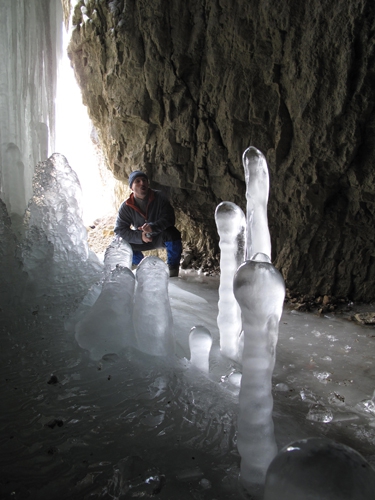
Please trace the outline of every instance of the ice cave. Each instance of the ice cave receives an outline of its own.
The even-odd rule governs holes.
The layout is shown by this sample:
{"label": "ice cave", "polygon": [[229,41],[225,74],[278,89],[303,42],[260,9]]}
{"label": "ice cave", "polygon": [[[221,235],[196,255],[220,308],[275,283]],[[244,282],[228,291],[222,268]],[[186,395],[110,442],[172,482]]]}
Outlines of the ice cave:
{"label": "ice cave", "polygon": [[[297,500],[302,498],[368,500],[375,496],[375,364],[374,119],[375,7],[371,1],[340,0],[329,6],[320,0],[279,2],[177,0],[171,5],[159,0],[0,0],[1,18],[0,43],[0,241],[1,414],[0,491],[1,499],[122,499],[155,497],[166,500],[203,499]],[[133,270],[131,246],[113,234],[113,218],[126,195],[128,175],[137,168],[146,171],[153,188],[165,191],[174,206],[184,245],[179,276],[170,279],[163,253],[149,255]]]}

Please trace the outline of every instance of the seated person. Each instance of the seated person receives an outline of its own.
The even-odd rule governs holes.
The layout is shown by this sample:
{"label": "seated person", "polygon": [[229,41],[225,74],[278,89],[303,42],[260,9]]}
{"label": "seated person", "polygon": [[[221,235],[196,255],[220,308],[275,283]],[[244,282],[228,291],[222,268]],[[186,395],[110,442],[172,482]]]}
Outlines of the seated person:
{"label": "seated person", "polygon": [[175,214],[173,208],[164,194],[160,191],[150,189],[147,175],[143,171],[132,171],[129,177],[129,186],[132,192],[129,198],[123,202],[119,209],[114,232],[130,244],[133,250],[133,265],[137,265],[144,257],[142,251],[162,248],[166,248],[167,254],[167,262],[170,272],[170,277],[178,276],[180,262],[182,250],[181,234],[175,226]]}

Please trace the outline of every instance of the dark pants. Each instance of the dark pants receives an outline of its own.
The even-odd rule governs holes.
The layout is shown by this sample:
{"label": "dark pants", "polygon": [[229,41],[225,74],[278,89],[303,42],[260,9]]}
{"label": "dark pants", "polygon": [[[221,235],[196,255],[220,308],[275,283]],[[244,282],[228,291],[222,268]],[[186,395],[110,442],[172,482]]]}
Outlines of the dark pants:
{"label": "dark pants", "polygon": [[182,249],[181,234],[176,227],[172,226],[157,235],[152,237],[152,242],[140,244],[131,244],[133,251],[133,264],[136,265],[143,259],[142,251],[152,250],[161,248],[165,248],[167,252],[167,264],[174,267],[179,265],[181,257]]}

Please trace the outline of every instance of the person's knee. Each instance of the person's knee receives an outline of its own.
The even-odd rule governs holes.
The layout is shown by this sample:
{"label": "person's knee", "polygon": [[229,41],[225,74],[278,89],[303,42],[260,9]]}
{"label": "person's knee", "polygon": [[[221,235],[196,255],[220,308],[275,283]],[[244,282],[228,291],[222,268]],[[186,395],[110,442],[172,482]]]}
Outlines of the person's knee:
{"label": "person's knee", "polygon": [[163,238],[165,242],[170,241],[176,241],[181,240],[181,234],[179,230],[176,227],[172,226],[164,230],[163,234],[164,238]]}

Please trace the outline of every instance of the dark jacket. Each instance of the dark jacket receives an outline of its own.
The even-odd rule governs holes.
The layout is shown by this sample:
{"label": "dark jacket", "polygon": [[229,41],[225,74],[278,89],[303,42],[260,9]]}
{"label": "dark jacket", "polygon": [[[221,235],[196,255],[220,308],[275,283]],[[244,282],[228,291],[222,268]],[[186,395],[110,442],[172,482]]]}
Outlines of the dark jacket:
{"label": "dark jacket", "polygon": [[175,215],[174,210],[163,192],[149,189],[147,209],[145,215],[135,203],[133,192],[130,196],[120,207],[114,230],[114,232],[128,242],[134,244],[142,244],[142,232],[136,229],[147,222],[152,228],[152,236],[159,234],[170,226],[174,226],[175,222]]}

